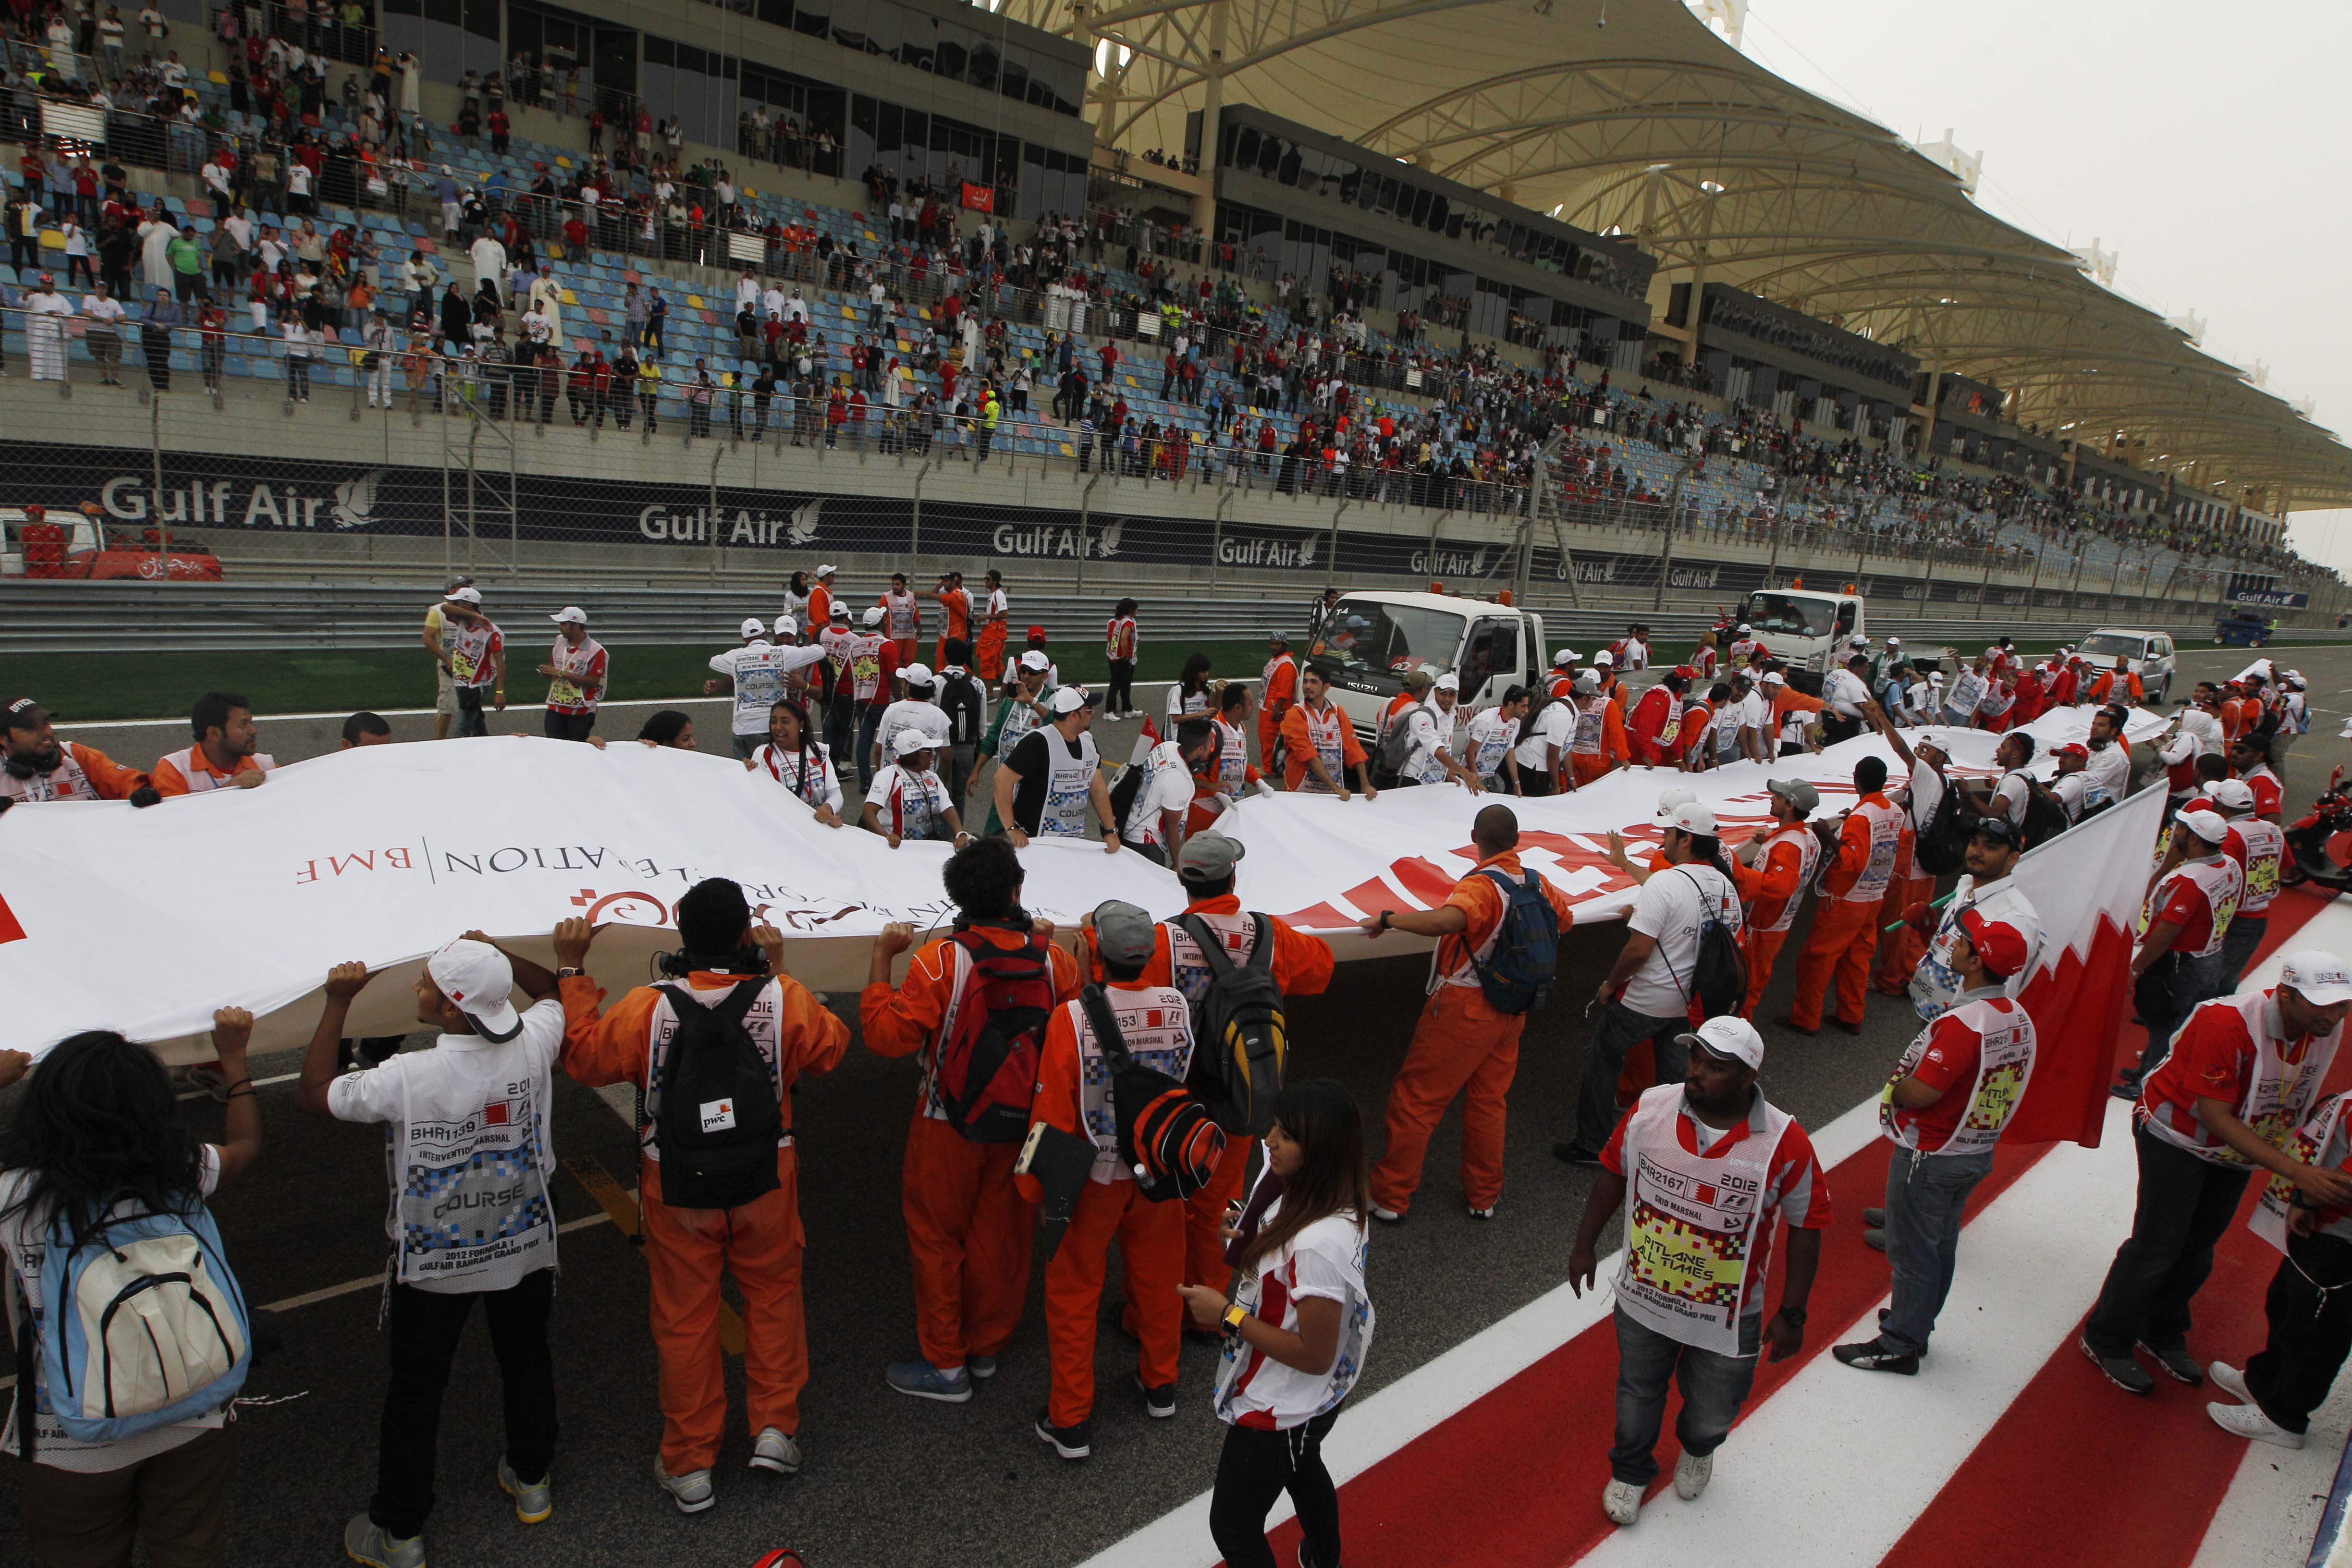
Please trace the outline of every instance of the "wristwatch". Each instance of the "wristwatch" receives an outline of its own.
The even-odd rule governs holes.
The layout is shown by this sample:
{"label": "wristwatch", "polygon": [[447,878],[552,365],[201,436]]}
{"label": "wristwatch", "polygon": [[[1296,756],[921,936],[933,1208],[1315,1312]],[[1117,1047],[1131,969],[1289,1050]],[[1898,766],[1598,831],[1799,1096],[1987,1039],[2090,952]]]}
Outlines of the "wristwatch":
{"label": "wristwatch", "polygon": [[1376,929],[1381,931],[1384,931],[1390,929],[1391,910],[1383,908],[1379,913],[1378,925]]}
{"label": "wristwatch", "polygon": [[1238,1303],[1233,1303],[1228,1305],[1222,1318],[1223,1331],[1229,1336],[1238,1336],[1242,1327],[1252,1316],[1249,1310]]}
{"label": "wristwatch", "polygon": [[583,968],[578,967],[561,967],[555,973],[558,979],[576,977],[584,977],[585,972]]}
{"label": "wristwatch", "polygon": [[1801,1330],[1805,1327],[1808,1317],[1808,1311],[1802,1308],[1794,1308],[1784,1305],[1780,1309],[1779,1315],[1789,1322],[1790,1326]]}

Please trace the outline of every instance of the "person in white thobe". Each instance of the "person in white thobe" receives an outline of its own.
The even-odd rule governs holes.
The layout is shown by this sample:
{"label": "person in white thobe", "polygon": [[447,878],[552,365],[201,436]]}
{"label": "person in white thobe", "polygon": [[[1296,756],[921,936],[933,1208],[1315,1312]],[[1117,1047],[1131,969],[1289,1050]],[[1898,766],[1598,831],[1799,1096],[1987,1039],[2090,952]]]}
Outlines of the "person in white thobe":
{"label": "person in white thobe", "polygon": [[37,288],[25,297],[27,353],[33,380],[67,380],[65,335],[67,321],[77,313],[69,300],[56,290],[51,274],[40,274]]}

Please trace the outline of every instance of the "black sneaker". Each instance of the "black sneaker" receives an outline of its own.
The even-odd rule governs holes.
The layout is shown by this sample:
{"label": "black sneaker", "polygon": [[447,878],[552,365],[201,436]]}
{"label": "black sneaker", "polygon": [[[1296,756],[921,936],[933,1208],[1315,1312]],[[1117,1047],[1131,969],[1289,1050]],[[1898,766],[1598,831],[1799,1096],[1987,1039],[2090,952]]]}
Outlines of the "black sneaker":
{"label": "black sneaker", "polygon": [[2182,1345],[2161,1351],[2142,1341],[2136,1347],[2152,1357],[2165,1373],[2178,1382],[2192,1387],[2201,1385],[2206,1379],[2203,1365]]}
{"label": "black sneaker", "polygon": [[2120,1078],[2116,1083],[2111,1086],[2110,1094],[2116,1098],[2127,1100],[2137,1100],[2142,1091],[2140,1077],[2136,1073],[2126,1073]]}
{"label": "black sneaker", "polygon": [[1555,1158],[1571,1165],[1596,1166],[1601,1163],[1600,1154],[1571,1141],[1555,1142],[1552,1146],[1552,1152]]}
{"label": "black sneaker", "polygon": [[1173,1384],[1153,1386],[1143,1384],[1139,1373],[1136,1378],[1137,1385],[1143,1393],[1148,1413],[1152,1418],[1169,1418],[1176,1415],[1176,1389]]}
{"label": "black sneaker", "polygon": [[2150,1395],[2155,1390],[2155,1380],[2131,1356],[2107,1357],[2097,1352],[2085,1335],[2078,1342],[2084,1352],[2115,1385],[2127,1392],[2143,1396]]}
{"label": "black sneaker", "polygon": [[1051,1425],[1049,1407],[1041,1410],[1034,1427],[1036,1435],[1053,1447],[1060,1457],[1067,1460],[1083,1460],[1090,1455],[1091,1421],[1082,1421],[1069,1427],[1058,1427]]}
{"label": "black sneaker", "polygon": [[1859,1370],[1916,1375],[1919,1367],[1919,1357],[1915,1353],[1895,1353],[1886,1348],[1880,1339],[1832,1346],[1832,1353],[1840,1362]]}

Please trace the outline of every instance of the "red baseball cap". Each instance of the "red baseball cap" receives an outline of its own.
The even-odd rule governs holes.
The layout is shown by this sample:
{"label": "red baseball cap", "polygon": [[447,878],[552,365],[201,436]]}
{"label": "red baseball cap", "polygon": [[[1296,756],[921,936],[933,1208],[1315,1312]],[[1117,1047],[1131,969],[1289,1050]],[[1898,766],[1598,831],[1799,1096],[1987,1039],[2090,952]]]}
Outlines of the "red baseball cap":
{"label": "red baseball cap", "polygon": [[2030,962],[2036,932],[2029,930],[2014,918],[1998,920],[1973,907],[1961,912],[1958,922],[1990,974],[2004,979],[2013,976]]}

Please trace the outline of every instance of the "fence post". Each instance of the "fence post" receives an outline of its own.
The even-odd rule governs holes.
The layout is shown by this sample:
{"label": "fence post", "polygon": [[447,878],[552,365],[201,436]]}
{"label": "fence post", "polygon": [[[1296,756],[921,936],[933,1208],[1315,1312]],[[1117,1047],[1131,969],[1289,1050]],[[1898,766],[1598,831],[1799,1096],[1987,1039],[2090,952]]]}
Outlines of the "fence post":
{"label": "fence post", "polygon": [[163,485],[160,433],[161,395],[150,397],[151,416],[152,508],[159,531],[159,565],[164,581],[169,581],[169,523],[163,505],[162,495]]}
{"label": "fence post", "polygon": [[720,553],[719,531],[719,509],[717,479],[719,463],[725,453],[725,443],[715,441],[709,482],[707,523],[709,532],[709,573],[711,584],[716,588],[719,580]]}

